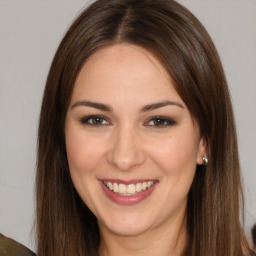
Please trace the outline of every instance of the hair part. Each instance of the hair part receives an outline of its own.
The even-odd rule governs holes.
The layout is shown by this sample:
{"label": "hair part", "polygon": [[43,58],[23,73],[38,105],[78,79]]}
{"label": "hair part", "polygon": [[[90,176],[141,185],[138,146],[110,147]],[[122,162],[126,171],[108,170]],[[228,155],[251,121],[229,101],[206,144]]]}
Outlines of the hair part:
{"label": "hair part", "polygon": [[98,49],[107,45],[124,43],[141,46],[154,54],[170,74],[176,90],[188,108],[193,118],[199,124],[201,135],[206,139],[208,152],[209,162],[207,166],[198,166],[192,186],[189,193],[187,212],[187,225],[189,241],[184,254],[192,256],[241,256],[245,253],[250,254],[239,219],[240,208],[243,204],[243,197],[240,179],[240,173],[234,117],[227,84],[224,73],[218,54],[210,37],[199,21],[187,10],[179,4],[171,0],[98,0],[88,7],[73,23],[61,42],[53,60],[48,76],[42,104],[38,136],[38,157],[36,186],[37,190],[37,218],[38,256],[51,255],[57,256],[74,255],[82,256],[86,255],[94,256],[98,255],[98,248],[100,241],[100,237],[96,218],[83,202],[77,193],[70,177],[66,154],[64,129],[66,113],[69,106],[75,81],[86,60]]}

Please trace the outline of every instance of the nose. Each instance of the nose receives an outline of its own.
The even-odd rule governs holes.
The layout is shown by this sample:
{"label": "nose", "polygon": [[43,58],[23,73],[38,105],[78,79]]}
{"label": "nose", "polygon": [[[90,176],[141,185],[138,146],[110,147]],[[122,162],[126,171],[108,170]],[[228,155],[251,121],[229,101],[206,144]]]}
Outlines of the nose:
{"label": "nose", "polygon": [[133,131],[131,131],[127,129],[123,129],[123,130],[116,131],[113,137],[113,143],[112,143],[107,155],[107,161],[112,165],[119,170],[124,171],[128,171],[132,169],[136,166],[142,165],[145,161],[146,159],[146,155],[143,149],[142,144],[140,140],[138,135]]}

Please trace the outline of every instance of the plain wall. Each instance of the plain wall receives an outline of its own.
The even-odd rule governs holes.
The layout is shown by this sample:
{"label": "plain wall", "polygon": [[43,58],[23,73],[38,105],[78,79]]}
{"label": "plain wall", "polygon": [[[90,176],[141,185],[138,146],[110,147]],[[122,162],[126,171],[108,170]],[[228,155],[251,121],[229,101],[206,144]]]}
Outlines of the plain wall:
{"label": "plain wall", "polygon": [[[34,234],[32,230],[34,219],[34,185],[36,158],[36,136],[42,95],[48,70],[55,51],[68,26],[87,1],[77,0],[46,0],[42,1],[28,0],[0,0],[0,232],[15,239],[35,250]],[[195,0],[191,1],[181,0],[180,2],[189,8],[205,26],[212,37],[220,54],[230,87],[237,124],[241,164],[243,173],[246,199],[246,226],[247,232],[256,220],[256,170],[255,166],[256,152],[256,14],[256,0]]]}

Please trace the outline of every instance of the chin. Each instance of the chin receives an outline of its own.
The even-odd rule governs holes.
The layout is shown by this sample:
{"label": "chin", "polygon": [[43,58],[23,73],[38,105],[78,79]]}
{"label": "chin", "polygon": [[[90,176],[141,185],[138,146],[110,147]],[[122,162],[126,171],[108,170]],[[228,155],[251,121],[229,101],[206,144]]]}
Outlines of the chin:
{"label": "chin", "polygon": [[134,227],[127,225],[123,225],[125,226],[113,226],[109,227],[110,231],[115,234],[119,236],[137,236],[146,232],[148,228],[140,226],[141,227]]}
{"label": "chin", "polygon": [[137,218],[134,216],[129,216],[128,218],[122,217],[118,219],[117,217],[113,222],[113,218],[112,217],[112,221],[108,219],[109,220],[98,222],[100,227],[101,228],[105,229],[117,235],[122,236],[136,236],[141,234],[149,230],[152,225],[148,219],[149,218]]}

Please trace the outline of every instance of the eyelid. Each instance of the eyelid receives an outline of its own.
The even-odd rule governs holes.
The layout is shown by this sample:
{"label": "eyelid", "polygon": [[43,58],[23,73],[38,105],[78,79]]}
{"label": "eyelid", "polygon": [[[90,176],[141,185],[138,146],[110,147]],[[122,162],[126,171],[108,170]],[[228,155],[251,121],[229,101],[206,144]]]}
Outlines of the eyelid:
{"label": "eyelid", "polygon": [[[148,118],[144,124],[142,125],[152,128],[166,128],[172,126],[176,124],[176,121],[172,118],[167,117],[163,116],[155,116]],[[109,119],[103,115],[87,115],[89,116],[85,116],[79,119],[79,122],[83,125],[91,126],[94,127],[98,127],[111,125],[111,123]],[[98,119],[102,119],[102,122],[97,123],[89,122],[90,120],[94,120],[98,118]],[[159,123],[150,124],[150,122],[154,122],[155,121],[159,121]]]}
{"label": "eyelid", "polygon": [[[146,126],[148,126],[154,128],[166,128],[172,126],[176,124],[176,121],[172,118],[161,116],[152,116],[154,117],[150,117],[144,124]],[[166,123],[166,124],[150,125],[148,124],[152,121],[157,120],[157,119],[161,121]]]}
{"label": "eyelid", "polygon": [[[107,118],[103,115],[87,115],[89,116],[85,116],[79,119],[79,121],[82,125],[95,126],[95,127],[97,126],[101,126],[110,125],[111,123],[108,118]],[[95,119],[98,118],[102,119],[107,122],[109,123],[107,124],[100,124],[102,123],[97,124],[89,123],[90,118],[91,119]]]}

